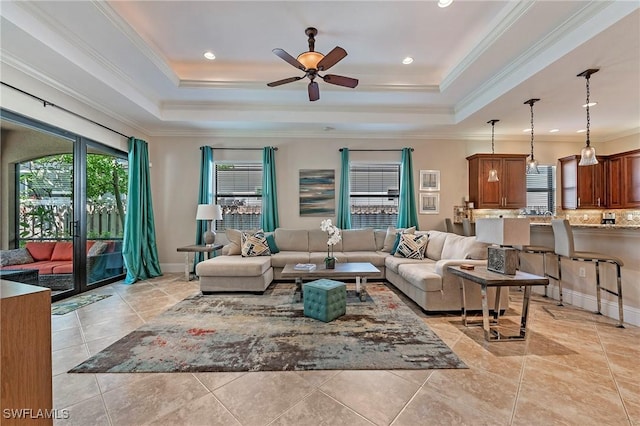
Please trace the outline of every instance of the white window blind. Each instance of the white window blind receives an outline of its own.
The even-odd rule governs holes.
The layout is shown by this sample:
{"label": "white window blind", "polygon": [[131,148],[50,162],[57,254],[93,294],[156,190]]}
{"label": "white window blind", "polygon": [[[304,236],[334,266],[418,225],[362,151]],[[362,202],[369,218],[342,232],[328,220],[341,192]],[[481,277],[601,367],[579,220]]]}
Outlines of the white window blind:
{"label": "white window blind", "polygon": [[216,230],[223,230],[227,228],[243,229],[255,229],[260,228],[262,199],[261,195],[262,183],[262,163],[215,163],[215,194],[216,204],[222,205],[223,217],[222,221],[217,221]]}
{"label": "white window blind", "polygon": [[383,228],[396,225],[397,220],[400,171],[400,164],[396,163],[355,163],[350,165],[350,192],[351,220],[353,229],[366,227]]}
{"label": "white window blind", "polygon": [[552,166],[538,165],[539,174],[526,174],[527,198],[527,214],[541,215],[547,212],[555,213],[555,193],[556,181],[555,177],[556,167]]}

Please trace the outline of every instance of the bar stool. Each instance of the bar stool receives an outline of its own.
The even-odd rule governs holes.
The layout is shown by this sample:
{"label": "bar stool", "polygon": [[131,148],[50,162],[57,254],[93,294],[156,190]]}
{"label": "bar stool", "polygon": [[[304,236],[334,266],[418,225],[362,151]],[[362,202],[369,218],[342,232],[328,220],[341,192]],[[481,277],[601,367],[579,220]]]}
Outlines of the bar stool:
{"label": "bar stool", "polygon": [[471,224],[470,219],[466,218],[464,218],[462,219],[463,231],[463,235],[466,236],[473,236],[473,233]]}
{"label": "bar stool", "polygon": [[[543,268],[543,276],[554,279],[554,280],[558,281],[558,278],[551,275],[547,272],[546,265],[546,255],[550,253],[555,254],[554,249],[549,247],[543,246],[527,245],[525,246],[514,246],[514,248],[524,253],[537,254],[542,254]],[[544,286],[544,297],[548,297],[547,290],[547,286]]]}
{"label": "bar stool", "polygon": [[[624,328],[623,321],[623,305],[621,279],[621,268],[624,264],[621,260],[615,257],[601,253],[587,252],[578,252],[574,250],[574,240],[572,230],[568,220],[564,219],[554,219],[551,221],[553,230],[555,243],[555,253],[558,259],[558,283],[560,291],[560,305],[562,305],[562,285],[561,280],[562,274],[560,261],[563,256],[571,260],[595,262],[596,282],[597,313],[601,315],[601,291],[605,291],[618,297],[619,322],[616,327]],[[600,262],[615,264],[617,272],[617,292],[601,287],[599,269]]]}
{"label": "bar stool", "polygon": [[446,232],[451,233],[455,233],[452,221],[450,218],[445,218],[445,222]]}

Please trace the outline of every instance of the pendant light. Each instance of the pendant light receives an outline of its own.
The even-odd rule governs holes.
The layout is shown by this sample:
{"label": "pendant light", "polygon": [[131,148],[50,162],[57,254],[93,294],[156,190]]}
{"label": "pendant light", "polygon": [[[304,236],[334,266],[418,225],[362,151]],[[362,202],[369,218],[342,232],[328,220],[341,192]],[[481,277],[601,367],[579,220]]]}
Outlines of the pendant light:
{"label": "pendant light", "polygon": [[590,146],[590,107],[589,103],[590,93],[589,79],[592,74],[599,71],[599,69],[589,69],[577,75],[579,77],[584,77],[586,80],[586,115],[587,119],[586,134],[586,146],[581,151],[581,157],[578,165],[583,166],[596,165],[598,162],[594,148]]}
{"label": "pendant light", "polygon": [[499,121],[500,120],[494,119],[487,121],[488,124],[491,124],[492,128],[491,138],[492,154],[492,161],[491,168],[489,171],[488,182],[497,182],[499,181],[498,174],[497,170],[494,168],[493,163],[493,155],[495,154],[494,149],[494,131],[495,123]]}
{"label": "pendant light", "polygon": [[540,99],[531,98],[523,103],[530,105],[531,115],[531,153],[530,157],[527,161],[526,172],[528,174],[537,174],[539,173],[537,160],[535,160],[534,155],[534,118],[533,107],[534,103],[540,100]]}

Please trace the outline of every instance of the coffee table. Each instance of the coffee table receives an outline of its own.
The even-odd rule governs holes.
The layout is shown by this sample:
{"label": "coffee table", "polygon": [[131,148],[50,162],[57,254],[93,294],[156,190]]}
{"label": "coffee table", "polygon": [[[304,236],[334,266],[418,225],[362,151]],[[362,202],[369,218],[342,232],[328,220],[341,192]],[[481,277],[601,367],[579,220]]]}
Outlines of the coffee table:
{"label": "coffee table", "polygon": [[[462,322],[465,326],[482,325],[485,339],[490,342],[501,341],[526,340],[527,324],[531,291],[531,287],[537,285],[547,286],[549,282],[548,278],[534,275],[517,270],[515,275],[509,275],[488,271],[486,267],[477,266],[472,270],[461,269],[460,266],[448,266],[449,272],[460,277],[461,305]],[[500,295],[502,287],[509,287],[512,286],[524,287],[524,293],[519,334],[515,335],[503,335],[490,325],[497,325],[500,308]],[[482,319],[481,323],[466,321],[465,280],[481,286],[482,306]],[[487,294],[487,287],[496,287],[496,295],[493,322],[489,317]]]}
{"label": "coffee table", "polygon": [[355,278],[356,282],[356,293],[363,302],[366,297],[366,288],[367,278],[379,276],[380,272],[374,265],[368,262],[347,262],[345,263],[335,263],[335,269],[327,269],[324,264],[317,264],[314,271],[298,270],[294,269],[295,264],[286,264],[281,273],[281,278],[294,278],[296,283],[296,295],[298,300],[302,300],[303,295],[302,290],[302,283],[304,279],[318,279],[322,278],[333,279],[350,279]]}

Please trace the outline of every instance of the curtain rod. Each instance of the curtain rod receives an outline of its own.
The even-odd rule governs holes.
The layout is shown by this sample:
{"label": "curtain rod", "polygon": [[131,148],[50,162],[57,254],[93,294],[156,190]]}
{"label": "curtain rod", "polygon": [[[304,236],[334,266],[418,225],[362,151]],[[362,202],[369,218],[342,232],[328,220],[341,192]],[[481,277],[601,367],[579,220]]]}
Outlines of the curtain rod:
{"label": "curtain rod", "polygon": [[[402,151],[402,149],[349,149],[349,152],[385,152],[398,151]],[[340,148],[339,150],[341,153],[344,149],[345,148]],[[413,152],[414,151],[414,147],[409,149]]]}
{"label": "curtain rod", "polygon": [[[212,149],[219,150],[260,150],[260,151],[264,149],[262,148],[239,148],[221,147],[211,147]],[[276,152],[278,149],[277,147],[273,147]]]}
{"label": "curtain rod", "polygon": [[117,134],[122,136],[128,139],[130,137],[122,133],[81,115],[65,108],[52,103],[44,99],[23,90],[9,84],[0,81],[1,84],[17,91],[39,101],[43,103],[43,107],[51,106],[59,109],[77,117],[92,123],[93,124],[103,128]]}

